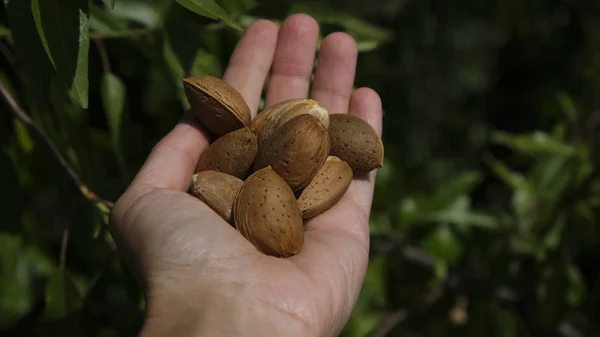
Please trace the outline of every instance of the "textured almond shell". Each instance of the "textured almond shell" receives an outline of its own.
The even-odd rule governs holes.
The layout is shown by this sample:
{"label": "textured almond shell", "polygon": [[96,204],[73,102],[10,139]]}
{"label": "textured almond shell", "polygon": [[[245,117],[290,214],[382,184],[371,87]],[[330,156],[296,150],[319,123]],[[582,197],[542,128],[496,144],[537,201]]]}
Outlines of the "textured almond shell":
{"label": "textured almond shell", "polygon": [[255,135],[248,126],[229,133],[217,139],[204,151],[199,160],[196,171],[198,172],[208,170],[213,170],[229,174],[238,178],[243,179],[247,176],[258,151],[257,139]]}
{"label": "textured almond shell", "polygon": [[290,186],[294,192],[299,191],[307,185],[325,161],[329,153],[330,141],[327,131],[316,117],[308,114],[302,114],[291,119],[275,131],[260,147],[254,163],[254,171],[258,170],[271,165],[274,171],[282,177]]}
{"label": "textured almond shell", "polygon": [[330,116],[330,122],[328,131],[331,139],[330,154],[338,157],[348,163],[355,173],[366,173],[383,166],[384,150],[383,143],[373,128],[365,121],[357,116],[346,114],[336,114]]}
{"label": "textured almond shell", "polygon": [[196,173],[192,176],[192,185],[191,194],[205,203],[228,223],[233,224],[232,211],[234,201],[243,183],[241,179],[224,173],[210,170]]}
{"label": "textured almond shell", "polygon": [[310,114],[318,118],[326,129],[329,127],[329,115],[328,111],[314,100],[298,98],[296,99],[290,99],[270,106],[257,115],[257,116],[252,122],[251,126],[253,130],[257,135],[259,144],[261,144],[275,132],[280,127],[292,118],[302,114]]}
{"label": "textured almond shell", "polygon": [[287,257],[297,254],[302,248],[304,241],[304,225],[297,202],[292,190],[282,178],[269,166],[258,171],[249,176],[242,186],[234,203],[233,213],[235,226],[240,233],[260,251],[268,255],[279,257]]}
{"label": "textured almond shell", "polygon": [[353,172],[348,164],[337,157],[333,156],[329,156],[324,164],[306,188],[302,192],[298,200],[299,207],[303,218],[306,219],[314,217],[328,210],[340,200],[347,190],[353,178]]}
{"label": "textured almond shell", "polygon": [[215,77],[207,75],[183,78],[184,89],[192,110],[197,118],[207,130],[218,137],[246,126],[250,126],[251,120],[249,107],[239,92],[232,87],[225,81]]}

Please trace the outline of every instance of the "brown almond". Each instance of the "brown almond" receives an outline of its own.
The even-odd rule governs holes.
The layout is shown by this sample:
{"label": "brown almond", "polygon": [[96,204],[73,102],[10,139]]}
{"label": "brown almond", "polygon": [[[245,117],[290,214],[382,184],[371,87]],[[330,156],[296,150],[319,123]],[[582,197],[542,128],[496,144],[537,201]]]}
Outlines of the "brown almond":
{"label": "brown almond", "polygon": [[192,110],[197,118],[208,131],[218,137],[222,136],[228,133],[250,125],[251,121],[250,109],[240,93],[231,86],[224,80],[208,75],[203,75],[183,79],[184,87],[187,98]]}
{"label": "brown almond", "polygon": [[205,203],[228,223],[233,224],[232,211],[234,201],[243,183],[241,179],[228,174],[211,170],[195,173],[192,177],[192,183],[191,194]]}
{"label": "brown almond", "polygon": [[297,254],[302,248],[304,241],[304,225],[294,193],[286,182],[269,166],[250,175],[242,186],[234,203],[233,217],[237,230],[260,251],[268,255],[279,257],[288,257]]}
{"label": "brown almond", "polygon": [[340,200],[347,190],[353,178],[353,172],[350,166],[346,162],[335,156],[328,156],[327,160],[306,188],[302,192],[298,200],[299,207],[303,218],[306,219],[314,217],[328,210]]}
{"label": "brown almond", "polygon": [[329,114],[327,110],[318,104],[315,100],[303,98],[291,99],[272,105],[263,110],[252,122],[251,126],[253,130],[257,135],[259,145],[263,143],[266,138],[270,137],[272,133],[292,118],[302,114],[310,114],[318,118],[326,129],[329,127]]}
{"label": "brown almond", "polygon": [[290,186],[294,192],[299,191],[307,185],[325,161],[329,152],[330,139],[327,130],[317,118],[309,114],[302,114],[291,119],[275,131],[260,147],[254,163],[254,171],[258,170],[271,165],[273,170],[283,178]]}
{"label": "brown almond", "polygon": [[251,131],[249,126],[229,133],[217,139],[204,151],[199,160],[196,171],[198,172],[208,170],[213,170],[229,174],[243,180],[247,175],[252,165],[258,150],[256,135]]}
{"label": "brown almond", "polygon": [[365,121],[357,116],[346,114],[336,114],[330,116],[330,122],[328,131],[331,139],[331,145],[330,154],[338,157],[348,163],[355,173],[366,173],[383,166],[384,148],[381,139],[373,128]]}

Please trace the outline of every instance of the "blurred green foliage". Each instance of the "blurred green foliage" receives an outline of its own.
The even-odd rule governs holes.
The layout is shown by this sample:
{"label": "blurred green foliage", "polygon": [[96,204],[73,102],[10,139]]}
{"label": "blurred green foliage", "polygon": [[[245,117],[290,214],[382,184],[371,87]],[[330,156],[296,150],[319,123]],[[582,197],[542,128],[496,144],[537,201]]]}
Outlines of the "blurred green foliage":
{"label": "blurred green foliage", "polygon": [[[600,333],[596,317],[600,309],[600,229],[600,161],[598,127],[600,123],[600,3],[596,1],[522,0],[481,1],[339,0],[293,2],[280,0],[5,0],[0,17],[0,82],[50,139],[91,189],[108,201],[118,198],[152,147],[182,115],[187,106],[180,78],[200,74],[221,75],[243,29],[259,17],[280,22],[292,12],[311,13],[322,25],[322,35],[341,29],[354,37],[360,49],[356,86],[370,86],[381,94],[384,106],[385,165],[379,172],[371,221],[371,262],[360,299],[343,336],[592,336]],[[0,236],[0,325],[7,336],[129,336],[137,333],[143,318],[144,298],[115,250],[106,226],[106,209],[85,199],[46,147],[27,126],[11,116],[9,106],[3,103],[0,118],[1,229]]]}

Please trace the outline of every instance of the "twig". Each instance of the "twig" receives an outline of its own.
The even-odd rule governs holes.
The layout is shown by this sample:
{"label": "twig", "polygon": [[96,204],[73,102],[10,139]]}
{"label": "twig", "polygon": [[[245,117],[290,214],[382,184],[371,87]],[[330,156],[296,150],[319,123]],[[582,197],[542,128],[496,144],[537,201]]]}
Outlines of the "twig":
{"label": "twig", "polygon": [[13,116],[26,125],[33,135],[46,146],[61,167],[66,173],[74,185],[85,198],[94,204],[99,211],[105,215],[109,213],[113,206],[112,202],[100,198],[84,183],[76,172],[63,156],[61,154],[50,139],[33,121],[17,103],[1,82],[0,84],[0,94],[9,106]]}

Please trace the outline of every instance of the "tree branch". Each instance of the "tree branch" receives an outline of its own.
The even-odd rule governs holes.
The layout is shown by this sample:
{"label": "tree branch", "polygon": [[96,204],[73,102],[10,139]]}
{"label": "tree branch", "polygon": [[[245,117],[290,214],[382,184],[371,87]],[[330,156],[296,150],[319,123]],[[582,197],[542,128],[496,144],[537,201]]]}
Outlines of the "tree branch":
{"label": "tree branch", "polygon": [[39,141],[44,144],[53,156],[82,196],[94,204],[99,211],[105,215],[109,213],[113,206],[113,202],[105,200],[97,196],[81,179],[77,173],[62,155],[50,139],[33,121],[17,103],[1,82],[0,85],[0,94],[10,108],[9,110],[15,118],[25,124],[28,129],[35,137]]}

